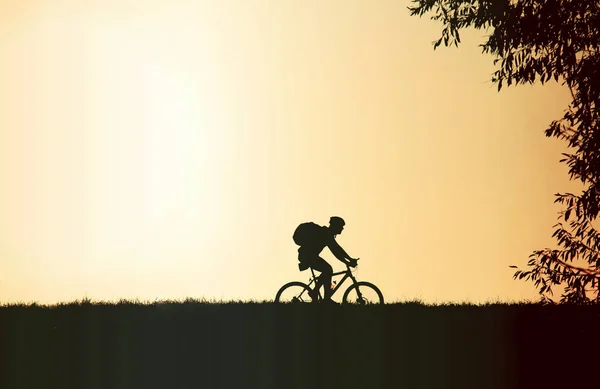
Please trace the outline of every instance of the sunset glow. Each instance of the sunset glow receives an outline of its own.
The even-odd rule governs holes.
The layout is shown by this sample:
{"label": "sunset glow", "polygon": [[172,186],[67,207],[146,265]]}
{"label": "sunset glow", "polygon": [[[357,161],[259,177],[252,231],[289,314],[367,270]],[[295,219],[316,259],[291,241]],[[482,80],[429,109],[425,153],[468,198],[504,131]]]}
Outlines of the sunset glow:
{"label": "sunset glow", "polygon": [[[512,280],[511,264],[524,265],[531,251],[554,245],[551,236],[557,210],[553,194],[574,188],[559,160],[565,146],[544,136],[543,130],[567,108],[569,92],[557,84],[512,87],[499,93],[489,80],[494,69],[491,57],[481,54],[482,30],[465,33],[461,47],[432,49],[431,42],[439,36],[440,25],[408,16],[407,3],[346,1],[280,3],[276,1],[56,1],[0,0],[0,204],[0,301],[51,302],[78,299],[159,298],[271,299],[285,281],[309,279],[297,269],[297,248],[291,238],[295,225],[310,220],[324,225],[332,214],[344,217],[348,225],[337,240],[351,255],[362,259],[356,277],[376,283],[389,301],[420,298],[426,301],[518,300],[537,297],[532,285]],[[341,264],[327,251],[323,255],[337,270]]]}

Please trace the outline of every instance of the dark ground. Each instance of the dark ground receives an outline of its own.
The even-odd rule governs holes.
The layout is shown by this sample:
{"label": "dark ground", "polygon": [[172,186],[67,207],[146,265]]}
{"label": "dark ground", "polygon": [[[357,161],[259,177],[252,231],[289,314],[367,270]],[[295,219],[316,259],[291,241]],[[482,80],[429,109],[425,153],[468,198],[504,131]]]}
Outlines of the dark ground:
{"label": "dark ground", "polygon": [[99,388],[355,388],[557,388],[600,387],[600,343],[599,338],[600,306],[543,306],[535,304],[474,306],[470,305],[427,306],[415,303],[368,306],[287,305],[271,303],[228,303],[174,302],[151,305],[82,302],[53,307],[27,306],[0,306],[0,389],[29,388]]}

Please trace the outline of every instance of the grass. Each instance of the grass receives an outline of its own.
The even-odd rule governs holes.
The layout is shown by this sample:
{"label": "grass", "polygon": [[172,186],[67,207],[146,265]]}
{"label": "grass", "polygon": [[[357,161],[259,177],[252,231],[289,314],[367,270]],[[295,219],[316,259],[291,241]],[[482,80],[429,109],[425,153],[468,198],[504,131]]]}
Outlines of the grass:
{"label": "grass", "polygon": [[581,387],[596,369],[600,348],[597,335],[600,322],[600,306],[541,305],[536,303],[517,303],[491,302],[480,304],[443,303],[428,304],[418,301],[397,302],[380,306],[287,305],[263,301],[219,301],[200,299],[153,301],[125,300],[109,302],[83,300],[52,305],[25,303],[0,305],[0,388],[285,388],[455,388],[496,388]]}

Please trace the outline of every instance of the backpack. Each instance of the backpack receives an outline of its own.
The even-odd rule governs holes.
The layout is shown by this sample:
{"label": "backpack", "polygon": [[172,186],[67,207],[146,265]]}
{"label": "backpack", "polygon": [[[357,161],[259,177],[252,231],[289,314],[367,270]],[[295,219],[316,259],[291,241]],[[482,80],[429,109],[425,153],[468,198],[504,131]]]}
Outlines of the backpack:
{"label": "backpack", "polygon": [[296,244],[300,246],[310,245],[310,243],[314,241],[318,235],[322,227],[318,225],[313,222],[306,222],[299,225],[294,232],[293,239]]}

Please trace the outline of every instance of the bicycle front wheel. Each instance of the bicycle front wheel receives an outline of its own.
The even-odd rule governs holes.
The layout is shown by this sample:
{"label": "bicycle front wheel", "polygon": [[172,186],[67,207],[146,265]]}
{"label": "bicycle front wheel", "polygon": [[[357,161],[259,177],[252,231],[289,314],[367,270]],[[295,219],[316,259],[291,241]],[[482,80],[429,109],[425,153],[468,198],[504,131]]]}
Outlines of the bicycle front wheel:
{"label": "bicycle front wheel", "polygon": [[314,301],[311,297],[312,289],[307,285],[301,282],[290,282],[281,287],[277,293],[275,300],[276,303],[310,303]]}
{"label": "bicycle front wheel", "polygon": [[368,282],[360,281],[350,286],[345,292],[343,296],[342,303],[348,303],[364,305],[369,304],[384,304],[384,299],[382,294],[378,287],[373,284]]}

